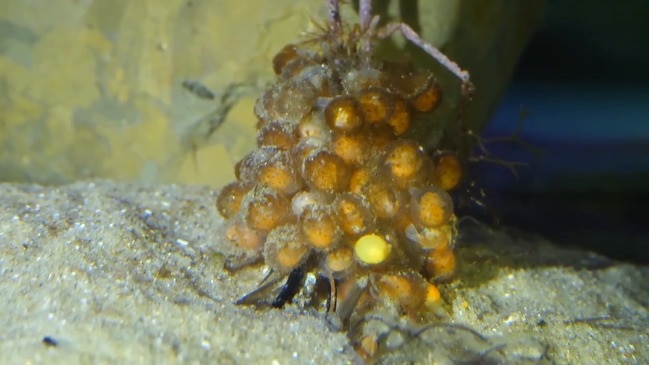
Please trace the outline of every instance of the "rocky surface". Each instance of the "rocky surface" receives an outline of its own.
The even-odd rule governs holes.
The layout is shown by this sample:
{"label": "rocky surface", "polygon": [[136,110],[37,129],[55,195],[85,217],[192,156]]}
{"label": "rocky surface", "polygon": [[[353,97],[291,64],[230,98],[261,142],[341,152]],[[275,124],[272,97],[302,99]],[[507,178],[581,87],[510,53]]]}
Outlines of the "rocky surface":
{"label": "rocky surface", "polygon": [[[322,315],[290,306],[280,310],[261,310],[233,305],[237,298],[255,288],[265,273],[257,266],[232,274],[224,270],[224,262],[236,252],[221,239],[221,221],[213,204],[217,191],[200,187],[160,186],[94,181],[56,187],[0,184],[0,328],[0,363],[213,363],[347,363],[359,361],[344,334],[329,330]],[[588,252],[558,248],[537,236],[504,230],[492,230],[465,219],[458,250],[460,269],[457,279],[441,289],[446,302],[446,318],[423,328],[395,318],[373,319],[385,334],[380,359],[384,363],[560,363],[639,364],[649,362],[649,295],[649,268],[615,262]]]}
{"label": "rocky surface", "polygon": [[[103,0],[47,0],[0,1],[0,171],[0,180],[62,184],[86,178],[107,178],[126,181],[196,183],[218,187],[234,179],[231,166],[254,147],[256,119],[252,113],[255,100],[274,77],[271,65],[272,57],[286,44],[300,41],[320,23],[326,18],[323,0],[240,1],[236,0],[166,0],[163,7],[158,0],[125,1]],[[470,70],[479,90],[467,118],[477,127],[485,122],[507,83],[516,61],[541,12],[542,0],[524,1],[492,0],[487,3],[468,0],[433,0],[408,3],[399,10],[400,1],[375,1],[377,10],[388,20],[404,19],[420,31],[424,39],[442,48],[461,65]],[[459,88],[457,80],[449,80],[447,98],[450,105]],[[346,19],[357,22],[356,14],[348,5],[343,7]],[[401,56],[402,38],[401,44],[388,44],[388,51]],[[434,71],[444,79],[445,72],[438,67]]]}

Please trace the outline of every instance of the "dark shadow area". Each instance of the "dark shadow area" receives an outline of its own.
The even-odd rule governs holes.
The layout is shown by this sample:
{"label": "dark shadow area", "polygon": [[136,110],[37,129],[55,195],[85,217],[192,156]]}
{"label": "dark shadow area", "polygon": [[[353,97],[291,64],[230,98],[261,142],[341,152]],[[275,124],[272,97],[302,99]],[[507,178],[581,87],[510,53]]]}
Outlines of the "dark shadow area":
{"label": "dark shadow area", "polygon": [[649,33],[640,15],[647,5],[641,1],[616,5],[599,1],[586,8],[557,1],[548,1],[545,24],[530,43],[520,62],[509,91],[484,134],[485,138],[508,136],[514,131],[521,118],[519,111],[524,108],[527,114],[520,138],[543,152],[536,155],[518,145],[503,143],[488,145],[489,151],[503,160],[526,162],[529,166],[518,169],[519,178],[515,178],[510,171],[495,164],[481,163],[473,169],[475,181],[487,192],[486,201],[503,224],[538,234],[564,245],[592,250],[614,259],[645,264],[649,263],[649,223],[646,205],[649,200],[649,81],[649,49],[640,45],[649,43]]}

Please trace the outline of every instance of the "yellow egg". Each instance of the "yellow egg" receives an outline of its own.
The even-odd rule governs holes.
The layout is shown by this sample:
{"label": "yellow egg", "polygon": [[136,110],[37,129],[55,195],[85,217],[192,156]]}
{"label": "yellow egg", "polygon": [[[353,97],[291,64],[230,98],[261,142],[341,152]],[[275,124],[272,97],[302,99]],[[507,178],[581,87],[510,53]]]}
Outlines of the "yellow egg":
{"label": "yellow egg", "polygon": [[367,234],[358,239],[354,247],[354,251],[357,257],[362,263],[371,265],[375,264],[379,264],[385,261],[388,257],[391,251],[391,245],[382,237],[376,234]]}

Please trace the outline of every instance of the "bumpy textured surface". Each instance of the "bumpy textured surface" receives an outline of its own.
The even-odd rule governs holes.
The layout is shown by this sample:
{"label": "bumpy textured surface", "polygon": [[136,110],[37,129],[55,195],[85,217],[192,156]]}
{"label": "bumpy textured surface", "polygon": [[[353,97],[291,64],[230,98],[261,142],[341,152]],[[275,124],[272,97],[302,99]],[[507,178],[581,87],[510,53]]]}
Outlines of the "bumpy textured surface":
{"label": "bumpy textured surface", "polygon": [[[409,63],[380,62],[375,59],[373,47],[365,45],[376,41],[369,31],[351,27],[342,31],[333,27],[300,44],[286,46],[273,58],[273,67],[278,78],[257,101],[255,111],[258,120],[257,149],[243,158],[234,168],[237,181],[225,186],[217,200],[218,211],[227,219],[226,238],[235,245],[246,250],[250,257],[261,257],[275,273],[287,274],[298,268],[312,269],[342,288],[334,300],[345,301],[348,296],[346,286],[368,279],[367,289],[355,305],[358,315],[370,312],[378,306],[391,308],[396,314],[418,318],[438,306],[440,295],[435,283],[450,277],[455,269],[455,257],[452,250],[456,232],[452,201],[447,191],[456,187],[461,180],[462,164],[456,152],[437,149],[426,151],[409,133],[413,124],[431,123],[430,117],[441,101],[443,92],[430,71],[416,69]],[[433,128],[440,137],[445,133],[446,123]]]}
{"label": "bumpy textured surface", "polygon": [[[256,286],[265,274],[254,267],[244,268],[235,277],[223,269],[223,260],[235,254],[232,245],[222,239],[223,220],[212,206],[218,192],[202,187],[141,185],[100,181],[55,187],[0,184],[0,319],[0,364],[104,364],[127,363],[186,364],[206,363],[237,364],[354,364],[354,353],[343,333],[329,330],[321,312],[302,312],[293,304],[281,310],[262,310],[234,305],[235,300]],[[588,252],[557,247],[535,235],[465,226],[457,244],[458,273],[447,298],[449,318],[435,327],[414,327],[386,314],[370,323],[384,340],[379,348],[380,364],[429,363],[546,364],[645,364],[649,362],[649,284],[649,268],[614,262]],[[58,346],[45,345],[43,337],[50,336]]]}

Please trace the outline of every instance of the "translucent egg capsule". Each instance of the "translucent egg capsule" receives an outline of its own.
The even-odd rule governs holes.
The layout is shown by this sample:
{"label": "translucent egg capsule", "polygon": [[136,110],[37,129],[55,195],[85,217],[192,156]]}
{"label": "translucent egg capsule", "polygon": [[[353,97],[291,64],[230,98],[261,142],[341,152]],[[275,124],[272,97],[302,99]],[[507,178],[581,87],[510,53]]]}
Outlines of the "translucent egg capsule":
{"label": "translucent egg capsule", "polygon": [[426,282],[419,274],[412,272],[392,274],[380,275],[376,281],[376,285],[379,291],[381,297],[392,301],[399,305],[402,311],[408,313],[414,313],[425,303],[428,287]]}
{"label": "translucent egg capsule", "polygon": [[445,191],[434,186],[423,189],[412,189],[411,194],[412,198],[411,207],[414,219],[426,227],[437,227],[448,223],[451,218],[453,211],[453,204],[450,195]]}
{"label": "translucent egg capsule", "polygon": [[330,130],[324,121],[324,119],[321,113],[311,113],[306,116],[299,122],[298,129],[298,135],[301,140],[310,139],[318,140],[324,142],[328,142],[330,135]]}
{"label": "translucent egg capsule", "polygon": [[349,165],[359,165],[366,161],[369,148],[369,142],[365,136],[361,134],[354,134],[350,135],[346,134],[338,134],[333,137],[332,144],[333,151]]}
{"label": "translucent egg capsule", "polygon": [[375,228],[375,217],[367,201],[360,195],[348,193],[344,193],[339,195],[334,203],[338,220],[340,227],[344,233],[350,236],[355,237],[370,231]]}
{"label": "translucent egg capsule", "polygon": [[304,55],[301,57],[296,59],[290,62],[283,67],[281,75],[282,79],[306,79],[305,74],[308,74],[311,69],[318,66],[317,62],[313,59]]}
{"label": "translucent egg capsule", "polygon": [[258,184],[264,185],[275,189],[286,196],[291,196],[302,188],[302,181],[291,155],[289,151],[278,151],[266,161],[259,169],[257,174]]}
{"label": "translucent egg capsule", "polygon": [[358,168],[352,171],[350,178],[349,191],[355,194],[363,194],[366,190],[370,183],[373,177],[373,171],[368,168],[362,167],[363,168]]}
{"label": "translucent egg capsule", "polygon": [[431,77],[428,81],[428,85],[418,94],[413,97],[409,100],[412,106],[416,111],[424,113],[432,111],[438,106],[441,101],[442,96],[441,89],[434,79]]}
{"label": "translucent egg capsule", "polygon": [[348,247],[340,247],[328,253],[325,258],[323,271],[324,269],[325,273],[333,275],[334,278],[339,278],[344,276],[353,267],[354,263],[354,255],[352,250]]}
{"label": "translucent egg capsule", "polygon": [[453,243],[456,235],[454,225],[450,224],[446,224],[435,227],[422,227],[418,230],[412,223],[405,228],[405,234],[407,238],[416,243],[423,248],[428,249],[446,249],[453,246]]}
{"label": "translucent egg capsule", "polygon": [[304,238],[312,246],[318,249],[325,249],[329,248],[339,241],[342,234],[339,228],[332,209],[328,207],[320,205],[311,205],[306,207],[299,220]]}
{"label": "translucent egg capsule", "polygon": [[383,153],[387,145],[395,140],[395,136],[393,130],[389,125],[383,124],[375,125],[370,126],[363,132],[367,133],[370,144],[371,150],[371,154],[378,155]]}
{"label": "translucent egg capsule", "polygon": [[272,188],[263,186],[258,186],[248,193],[242,202],[243,207],[242,212],[246,222],[253,229],[263,232],[267,232],[278,226],[288,222],[291,217],[290,206],[288,199],[282,194]]}
{"label": "translucent egg capsule", "polygon": [[302,190],[294,195],[291,200],[291,208],[293,213],[296,217],[300,217],[304,212],[308,208],[313,205],[326,205],[331,202],[327,195],[321,192],[316,191]]}
{"label": "translucent egg capsule", "polygon": [[322,150],[326,147],[325,141],[317,138],[303,138],[292,148],[291,153],[293,158],[297,166],[303,167],[305,161],[309,155],[316,151]]}
{"label": "translucent egg capsule", "polygon": [[273,156],[280,150],[278,148],[271,146],[266,146],[251,152],[235,164],[235,177],[240,181],[247,184],[256,184],[259,168],[262,166]]}
{"label": "translucent egg capsule", "polygon": [[228,221],[225,231],[227,240],[234,245],[247,250],[254,251],[258,251],[262,249],[264,244],[264,238],[259,232],[253,229],[243,222],[239,220]]}
{"label": "translucent egg capsule", "polygon": [[390,186],[386,183],[378,182],[370,185],[367,189],[367,197],[373,210],[377,217],[385,219],[390,219],[396,216],[402,208],[406,202],[406,198],[405,193]]}
{"label": "translucent egg capsule", "polygon": [[260,128],[257,134],[257,144],[259,147],[266,146],[271,146],[285,150],[291,149],[298,141],[298,124],[291,122],[278,120],[266,123],[262,126]]}
{"label": "translucent egg capsule", "polygon": [[438,249],[430,250],[426,255],[426,259],[424,265],[424,271],[428,277],[436,281],[442,281],[447,280],[454,274],[456,267],[456,261],[454,253],[449,247],[445,249]]}
{"label": "translucent egg capsule", "polygon": [[433,178],[434,183],[446,191],[450,191],[456,188],[461,182],[464,176],[464,171],[462,164],[458,155],[450,153],[445,153],[436,157]]}
{"label": "translucent egg capsule", "polygon": [[396,98],[393,103],[392,113],[390,115],[387,121],[387,123],[392,129],[395,135],[399,136],[403,134],[410,128],[411,124],[411,114],[407,104],[404,100],[400,98]]}
{"label": "translucent egg capsule", "polygon": [[296,46],[292,44],[288,44],[279,51],[275,56],[272,61],[274,71],[276,75],[280,75],[285,66],[299,58]]}
{"label": "translucent egg capsule", "polygon": [[366,90],[378,87],[383,82],[384,74],[379,70],[372,68],[365,68],[360,70],[355,69],[348,72],[343,79],[343,86],[347,94],[356,95]]}
{"label": "translucent egg capsule", "polygon": [[232,217],[240,211],[241,202],[243,198],[250,190],[250,186],[241,182],[234,182],[223,187],[218,196],[216,205],[219,212],[223,217],[227,219]]}
{"label": "translucent egg capsule", "polygon": [[313,188],[324,191],[331,192],[341,192],[347,189],[349,182],[351,172],[344,160],[335,154],[323,150],[313,152],[305,159],[303,167],[303,176],[306,182]]}
{"label": "translucent egg capsule", "polygon": [[429,173],[432,163],[419,144],[411,140],[405,140],[403,139],[394,141],[387,146],[382,161],[382,168],[390,179],[401,189],[405,189],[412,186],[422,186],[428,179]]}
{"label": "translucent egg capsule", "polygon": [[358,131],[363,126],[363,121],[357,100],[350,96],[340,96],[331,100],[324,110],[324,117],[327,124],[332,130],[342,132],[349,133]]}
{"label": "translucent egg capsule", "polygon": [[393,107],[393,98],[385,92],[377,89],[363,91],[358,97],[358,102],[363,119],[367,123],[374,124],[387,121],[388,116],[392,113]]}
{"label": "translucent egg capsule", "polygon": [[429,71],[423,70],[414,70],[410,67],[401,65],[391,64],[390,63],[389,68],[398,68],[398,72],[386,72],[387,77],[382,80],[382,85],[384,89],[391,93],[407,99],[411,99],[423,93],[427,88],[434,76]]}
{"label": "translucent egg capsule", "polygon": [[305,246],[304,241],[298,226],[294,224],[288,224],[273,229],[268,235],[265,242],[263,254],[266,263],[270,265],[273,269],[281,273],[287,273],[307,259],[309,252],[309,248]]}
{"label": "translucent egg capsule", "polygon": [[258,118],[266,122],[274,120],[285,120],[293,122],[298,122],[313,109],[314,103],[317,97],[316,89],[307,81],[298,79],[276,83],[266,90],[258,100],[255,107],[255,113]]}

